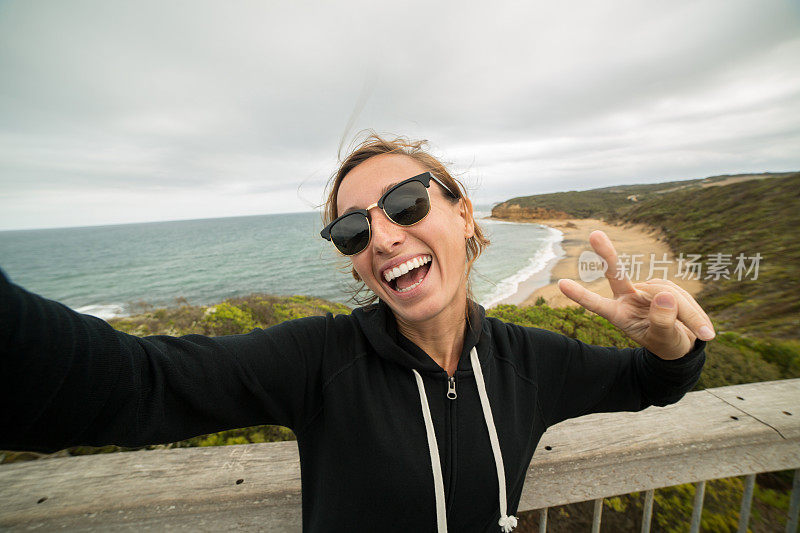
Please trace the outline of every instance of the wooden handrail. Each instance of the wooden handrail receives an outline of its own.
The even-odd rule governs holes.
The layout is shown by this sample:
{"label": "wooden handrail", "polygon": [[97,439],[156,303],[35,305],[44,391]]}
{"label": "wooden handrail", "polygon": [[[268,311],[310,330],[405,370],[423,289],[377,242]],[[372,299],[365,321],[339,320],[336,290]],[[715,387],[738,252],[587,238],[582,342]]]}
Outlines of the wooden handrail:
{"label": "wooden handrail", "polygon": [[[301,531],[300,469],[296,442],[273,443],[128,452],[49,459],[0,466],[0,529],[37,526],[48,529],[137,527],[194,526],[204,529],[235,528],[244,530]],[[772,471],[800,468],[800,378],[715,388],[687,394],[680,402],[666,407],[652,407],[638,413],[603,413],[565,421],[549,429],[540,442],[528,472],[519,508],[523,511],[697,481]]]}
{"label": "wooden handrail", "polygon": [[677,403],[664,407],[651,407],[638,413],[611,413],[595,414],[565,421],[549,429],[539,444],[528,472],[520,503],[520,510],[535,509],[691,482],[764,472],[800,468],[800,378],[723,387],[689,393]]}

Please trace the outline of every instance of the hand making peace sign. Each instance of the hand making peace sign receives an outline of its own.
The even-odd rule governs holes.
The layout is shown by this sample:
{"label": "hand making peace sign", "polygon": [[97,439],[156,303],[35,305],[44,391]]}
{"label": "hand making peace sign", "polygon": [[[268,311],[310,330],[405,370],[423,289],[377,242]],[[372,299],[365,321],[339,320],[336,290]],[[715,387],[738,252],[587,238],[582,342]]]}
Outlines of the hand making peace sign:
{"label": "hand making peace sign", "polygon": [[609,264],[605,273],[613,293],[613,299],[603,297],[568,279],[561,279],[558,283],[559,289],[569,298],[589,310],[607,319],[632,339],[663,359],[677,359],[691,351],[696,338],[711,340],[715,335],[710,319],[691,295],[672,281],[661,279],[653,279],[634,284],[625,276],[619,280],[617,266],[618,258],[612,242],[604,232],[598,230],[591,233],[589,239],[593,249]]}

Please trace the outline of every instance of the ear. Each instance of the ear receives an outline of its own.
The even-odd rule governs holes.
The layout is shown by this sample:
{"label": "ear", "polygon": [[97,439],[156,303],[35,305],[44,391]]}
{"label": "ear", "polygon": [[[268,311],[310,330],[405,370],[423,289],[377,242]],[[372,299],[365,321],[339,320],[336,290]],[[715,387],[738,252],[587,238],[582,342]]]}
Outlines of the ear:
{"label": "ear", "polygon": [[474,236],[474,229],[473,206],[471,200],[462,196],[460,204],[460,215],[464,222],[464,234],[466,240]]}

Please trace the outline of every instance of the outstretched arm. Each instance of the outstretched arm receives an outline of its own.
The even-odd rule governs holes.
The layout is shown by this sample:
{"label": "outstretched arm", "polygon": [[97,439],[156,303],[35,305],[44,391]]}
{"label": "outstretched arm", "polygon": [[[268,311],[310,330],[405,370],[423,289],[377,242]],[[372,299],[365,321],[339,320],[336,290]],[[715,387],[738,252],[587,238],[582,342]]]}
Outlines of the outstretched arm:
{"label": "outstretched arm", "polygon": [[59,303],[31,293],[10,282],[0,270],[0,428],[0,449],[32,450],[49,452],[75,445],[107,445],[137,446],[177,441],[207,433],[262,424],[279,424],[298,430],[320,401],[318,383],[327,319],[319,316],[291,321],[266,329],[256,329],[247,334],[213,337],[197,335],[136,337],[116,330],[101,319],[76,312]]}
{"label": "outstretched arm", "polygon": [[690,352],[680,359],[664,360],[645,348],[620,348],[591,345],[551,331],[529,328],[532,334],[538,379],[538,399],[546,427],[552,426],[564,420],[598,412],[639,411],[652,405],[663,406],[679,401],[698,382],[705,360],[705,341],[698,339]]}
{"label": "outstretched arm", "polygon": [[622,349],[590,345],[577,340],[549,332],[539,332],[538,339],[539,402],[548,427],[565,419],[596,412],[639,411],[651,405],[663,406],[677,401],[698,382],[705,360],[704,345],[714,337],[712,322],[691,295],[671,281],[655,279],[633,285],[626,276],[618,276],[616,252],[609,238],[600,230],[590,235],[590,242],[595,250],[608,264],[606,275],[614,296],[606,299],[571,280],[561,279],[558,286],[565,295],[585,308],[607,319],[643,347]]}

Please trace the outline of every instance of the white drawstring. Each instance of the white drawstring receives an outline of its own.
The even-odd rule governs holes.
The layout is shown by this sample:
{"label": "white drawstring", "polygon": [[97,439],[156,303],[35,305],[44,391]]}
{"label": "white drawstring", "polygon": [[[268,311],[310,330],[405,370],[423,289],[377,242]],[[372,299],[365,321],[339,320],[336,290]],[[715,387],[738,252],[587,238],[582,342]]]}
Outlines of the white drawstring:
{"label": "white drawstring", "polygon": [[419,391],[422,410],[426,428],[427,438],[434,480],[434,485],[437,515],[437,527],[439,533],[447,533],[447,526],[445,500],[443,485],[443,478],[438,450],[438,446],[423,382],[421,377],[417,370],[413,369]]}
{"label": "white drawstring", "polygon": [[499,489],[500,518],[498,522],[504,533],[509,533],[517,524],[517,517],[507,515],[507,504],[504,465],[491,409],[485,387],[485,384],[476,348],[474,346],[471,351],[471,360],[473,371],[476,377],[477,386],[494,456],[497,470]]}
{"label": "white drawstring", "polygon": [[[483,412],[487,427],[497,470],[499,489],[500,518],[498,523],[503,533],[509,533],[517,525],[518,517],[506,515],[507,505],[505,476],[502,456],[480,364],[475,346],[471,351],[471,359]],[[438,533],[447,533],[447,524],[443,480],[437,442],[422,378],[416,370],[412,369],[414,373],[420,396],[421,406],[425,423],[434,481],[436,504]]]}

